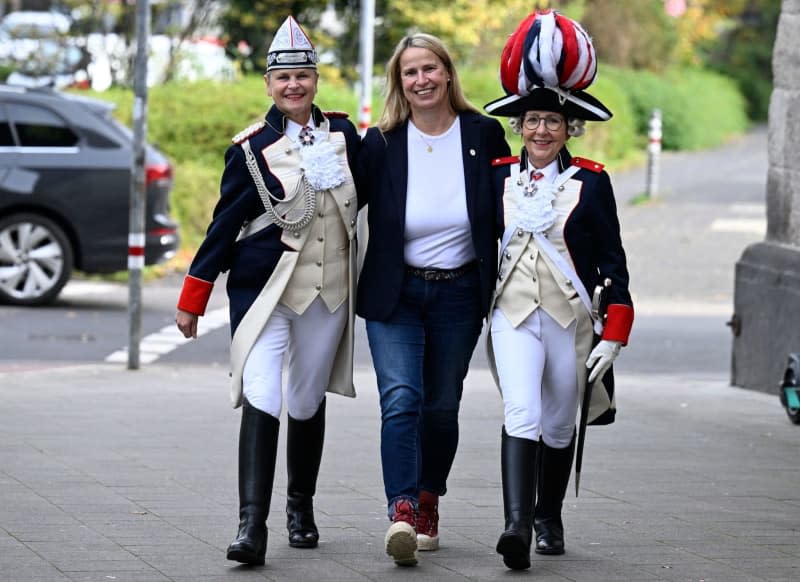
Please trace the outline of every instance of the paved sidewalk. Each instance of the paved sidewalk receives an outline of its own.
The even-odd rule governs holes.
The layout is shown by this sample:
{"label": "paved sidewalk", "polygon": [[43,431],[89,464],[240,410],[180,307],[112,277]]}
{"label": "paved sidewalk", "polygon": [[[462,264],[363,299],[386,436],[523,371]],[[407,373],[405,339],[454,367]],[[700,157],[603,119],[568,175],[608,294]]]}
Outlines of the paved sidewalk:
{"label": "paved sidewalk", "polygon": [[235,533],[237,516],[235,452],[239,414],[227,405],[227,371],[209,367],[177,367],[160,364],[132,372],[113,364],[0,374],[0,578],[3,582],[108,581],[126,582],[248,580],[305,581],[434,581],[531,579],[550,582],[649,581],[795,581],[800,579],[800,469],[798,465],[798,428],[790,424],[775,396],[728,387],[726,377],[699,380],[675,375],[619,375],[618,423],[589,430],[580,498],[570,489],[565,506],[567,554],[559,557],[535,556],[530,573],[510,573],[493,550],[503,522],[498,461],[501,406],[487,370],[475,369],[468,378],[462,414],[462,438],[448,493],[441,505],[442,550],[422,555],[418,568],[398,569],[384,553],[382,542],[386,526],[378,451],[379,415],[372,371],[362,368],[356,375],[359,398],[329,397],[328,436],[316,503],[322,541],[318,550],[289,549],[283,522],[285,469],[280,448],[266,567],[245,568],[225,560],[225,549]]}

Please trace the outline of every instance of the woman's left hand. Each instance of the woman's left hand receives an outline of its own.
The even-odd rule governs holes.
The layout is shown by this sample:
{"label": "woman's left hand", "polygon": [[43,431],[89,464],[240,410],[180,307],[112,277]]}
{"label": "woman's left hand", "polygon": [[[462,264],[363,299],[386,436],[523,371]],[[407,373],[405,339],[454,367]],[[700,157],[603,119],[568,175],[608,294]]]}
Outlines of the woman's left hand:
{"label": "woman's left hand", "polygon": [[590,353],[585,366],[591,370],[588,382],[592,382],[597,378],[601,378],[609,369],[619,354],[622,344],[620,341],[606,340],[601,340]]}

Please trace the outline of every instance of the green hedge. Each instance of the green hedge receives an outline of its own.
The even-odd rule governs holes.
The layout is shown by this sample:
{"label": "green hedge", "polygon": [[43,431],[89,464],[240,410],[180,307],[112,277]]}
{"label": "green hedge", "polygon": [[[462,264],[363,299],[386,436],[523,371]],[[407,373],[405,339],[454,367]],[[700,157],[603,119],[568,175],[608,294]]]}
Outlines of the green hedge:
{"label": "green hedge", "polygon": [[[608,106],[615,116],[607,123],[589,122],[585,136],[571,140],[569,146],[572,152],[607,164],[614,170],[642,160],[645,154],[649,116],[653,108],[661,108],[663,120],[663,145],[665,149],[688,150],[714,146],[747,128],[746,104],[732,81],[717,74],[693,69],[673,70],[662,76],[646,72],[622,70],[604,65],[590,92]],[[271,103],[261,76],[248,76],[233,84],[200,83],[192,84],[171,84],[150,88],[148,95],[148,139],[169,156],[175,166],[175,183],[172,198],[172,212],[181,224],[185,260],[201,241],[217,199],[224,152],[234,135],[250,124],[261,119]],[[488,102],[501,96],[496,67],[463,67],[460,75],[466,94],[479,110]],[[333,74],[327,76],[324,70],[317,102],[325,109],[347,111],[357,125],[357,96]],[[114,89],[96,96],[118,103],[116,115],[130,126],[133,97],[131,90]],[[514,152],[520,148],[520,137],[511,133],[505,120],[501,119],[507,130],[507,138]],[[377,120],[382,106],[381,98],[377,91],[373,103],[373,121]]]}
{"label": "green hedge", "polygon": [[674,69],[661,76],[649,72],[624,70],[605,66],[604,75],[619,86],[629,96],[635,120],[637,134],[647,137],[649,120],[653,109],[660,109],[662,116],[662,147],[667,150],[694,150],[716,146],[735,134],[745,131],[749,124],[746,111],[746,104],[734,81],[715,73],[689,68]]}

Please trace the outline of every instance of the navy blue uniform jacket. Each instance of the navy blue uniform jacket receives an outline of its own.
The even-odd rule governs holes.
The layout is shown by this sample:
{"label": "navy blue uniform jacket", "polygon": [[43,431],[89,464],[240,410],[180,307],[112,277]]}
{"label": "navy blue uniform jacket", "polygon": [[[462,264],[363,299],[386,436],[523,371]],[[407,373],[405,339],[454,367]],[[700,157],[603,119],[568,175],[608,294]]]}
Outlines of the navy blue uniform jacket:
{"label": "navy blue uniform jacket", "polygon": [[[244,152],[239,144],[229,146],[225,156],[225,168],[221,179],[220,196],[205,237],[191,265],[179,307],[197,314],[204,313],[213,283],[221,272],[228,271],[227,288],[230,304],[231,334],[235,331],[239,323],[270,277],[283,252],[295,252],[281,242],[282,229],[273,224],[245,239],[236,242],[237,236],[244,225],[264,213],[264,205],[246,165]],[[285,116],[274,104],[266,114],[264,127],[255,129],[249,137],[253,152],[259,152],[282,137],[286,122]],[[341,132],[345,135],[348,161],[352,176],[356,176],[355,165],[360,142],[356,129],[349,120],[329,114],[330,132]],[[262,156],[256,155],[257,162],[269,191],[278,198],[284,198],[283,184],[269,171]],[[321,110],[314,106],[312,112],[315,121],[318,125],[324,118]]]}
{"label": "navy blue uniform jacket", "polygon": [[[356,311],[359,316],[372,320],[385,320],[391,315],[398,302],[405,270],[404,255],[404,242],[407,188],[407,121],[382,134],[377,128],[370,128],[364,138],[359,156],[359,171],[361,175],[362,191],[367,197],[369,238],[358,285]],[[475,113],[459,113],[468,215],[471,227],[474,250],[480,273],[482,308],[484,317],[488,310],[497,270],[497,244],[502,231],[502,189],[498,190],[492,178],[492,159],[510,154],[502,127],[497,120]],[[432,188],[436,186],[436,176],[430,176]]]}

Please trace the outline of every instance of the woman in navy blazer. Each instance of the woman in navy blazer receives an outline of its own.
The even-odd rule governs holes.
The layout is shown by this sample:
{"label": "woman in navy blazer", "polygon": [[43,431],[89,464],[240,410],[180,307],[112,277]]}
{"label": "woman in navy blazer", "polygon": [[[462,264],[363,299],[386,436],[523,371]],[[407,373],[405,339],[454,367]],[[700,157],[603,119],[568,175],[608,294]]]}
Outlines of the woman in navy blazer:
{"label": "woman in navy blazer", "polygon": [[383,476],[391,525],[385,537],[386,551],[400,565],[416,564],[416,550],[438,549],[438,500],[446,491],[446,482],[458,444],[458,414],[464,379],[489,306],[497,269],[497,243],[502,230],[501,193],[493,189],[491,160],[510,154],[500,122],[482,115],[464,98],[451,57],[440,40],[428,34],[414,34],[400,41],[387,67],[387,97],[380,121],[365,135],[358,164],[368,196],[369,239],[358,286],[357,314],[364,318],[377,379],[382,413],[381,446]]}

